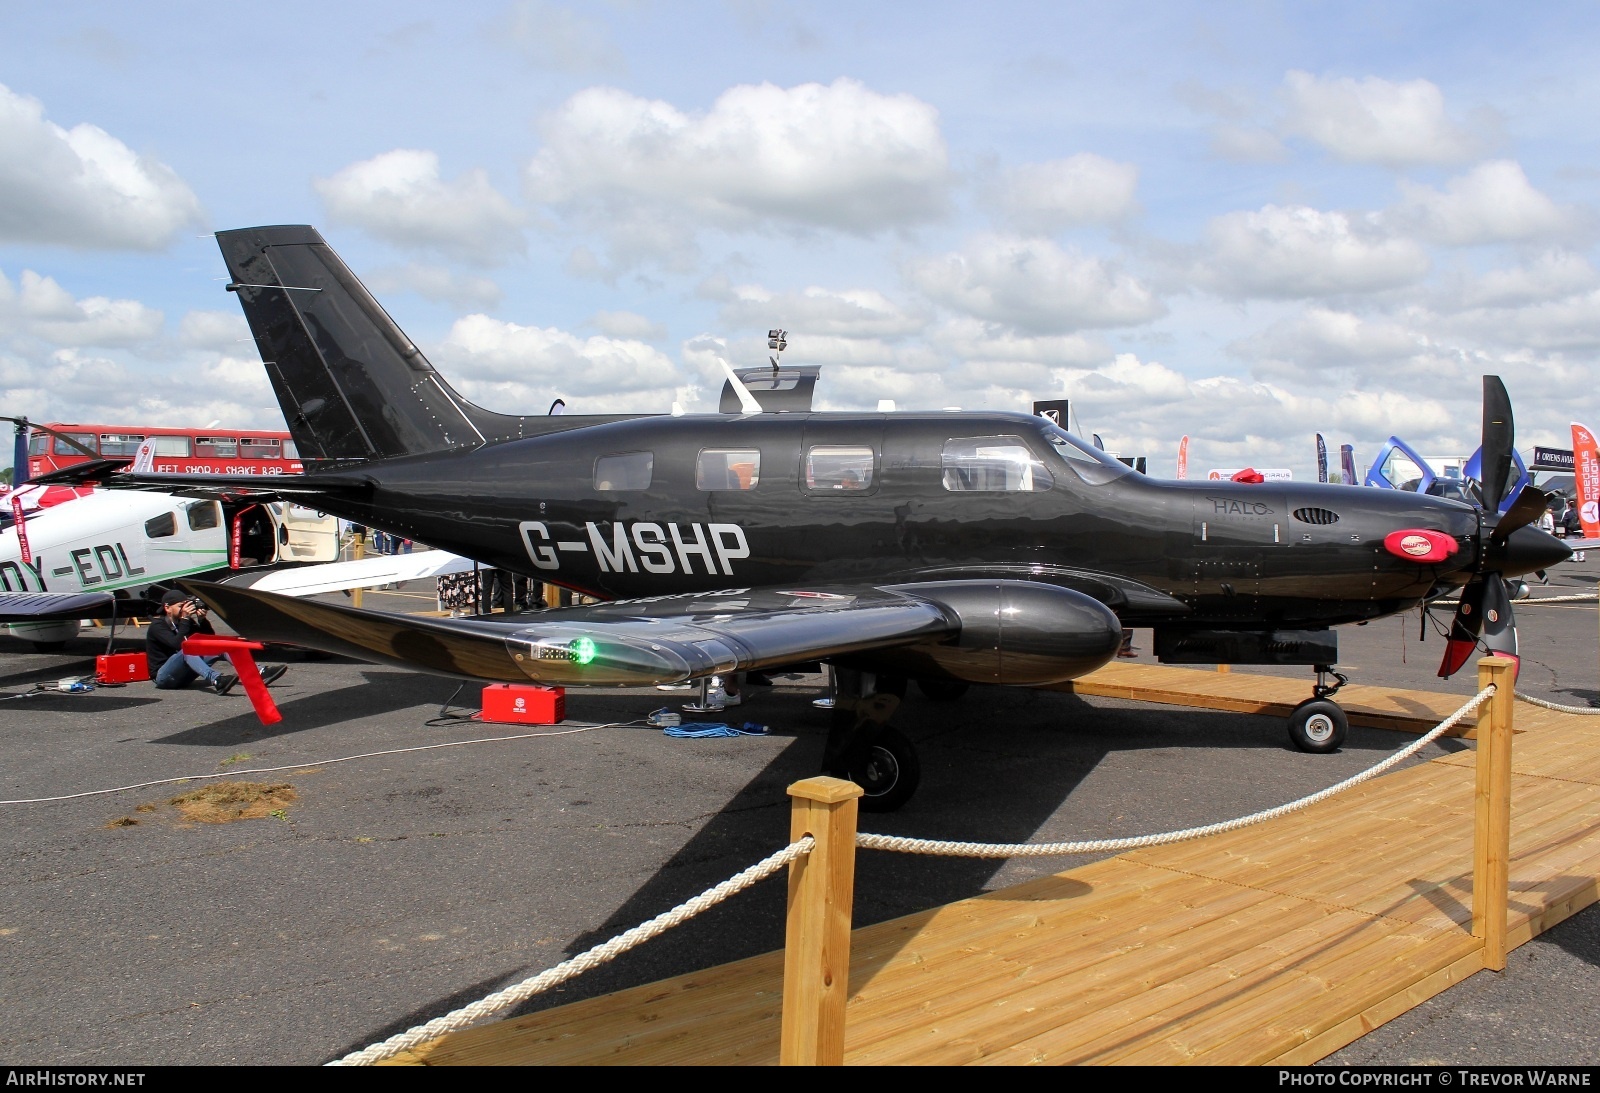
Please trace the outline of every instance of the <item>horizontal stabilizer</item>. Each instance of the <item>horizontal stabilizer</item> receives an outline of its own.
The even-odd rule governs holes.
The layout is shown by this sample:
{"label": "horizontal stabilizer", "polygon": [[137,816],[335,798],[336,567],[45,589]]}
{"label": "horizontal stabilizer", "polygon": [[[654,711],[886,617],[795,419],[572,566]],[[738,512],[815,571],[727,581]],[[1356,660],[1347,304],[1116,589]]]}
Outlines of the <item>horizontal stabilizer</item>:
{"label": "horizontal stabilizer", "polygon": [[149,617],[159,612],[160,606],[144,599],[118,598],[109,592],[18,592],[0,594],[0,623]]}
{"label": "horizontal stabilizer", "polygon": [[406,554],[376,555],[356,560],[276,570],[229,578],[225,583],[234,588],[245,588],[291,596],[306,596],[429,578],[474,570],[475,561],[441,550],[427,550]]}

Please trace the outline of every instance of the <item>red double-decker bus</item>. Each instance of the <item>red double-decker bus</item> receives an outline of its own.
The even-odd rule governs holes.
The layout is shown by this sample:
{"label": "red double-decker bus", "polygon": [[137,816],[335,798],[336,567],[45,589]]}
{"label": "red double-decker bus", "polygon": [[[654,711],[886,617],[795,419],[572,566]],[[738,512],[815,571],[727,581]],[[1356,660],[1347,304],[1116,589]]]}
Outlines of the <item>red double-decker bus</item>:
{"label": "red double-decker bus", "polygon": [[42,430],[46,428],[62,434],[103,458],[133,458],[145,439],[155,439],[154,470],[159,472],[275,475],[303,473],[303,465],[288,432],[175,429],[171,428],[64,423],[45,423],[29,437],[29,477],[87,461],[92,457],[59,436]]}

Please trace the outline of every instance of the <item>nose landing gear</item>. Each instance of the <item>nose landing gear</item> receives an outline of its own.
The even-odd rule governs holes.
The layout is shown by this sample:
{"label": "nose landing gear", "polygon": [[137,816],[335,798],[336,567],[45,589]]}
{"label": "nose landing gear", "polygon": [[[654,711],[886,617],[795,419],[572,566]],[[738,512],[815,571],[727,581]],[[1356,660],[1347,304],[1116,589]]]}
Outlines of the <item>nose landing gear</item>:
{"label": "nose landing gear", "polygon": [[[1348,731],[1348,718],[1340,706],[1331,698],[1349,679],[1331,665],[1315,665],[1317,680],[1313,688],[1313,697],[1295,707],[1288,719],[1288,732],[1291,743],[1298,749],[1306,752],[1322,754],[1335,752],[1342,746]],[[1335,681],[1330,687],[1325,680],[1331,675]]]}

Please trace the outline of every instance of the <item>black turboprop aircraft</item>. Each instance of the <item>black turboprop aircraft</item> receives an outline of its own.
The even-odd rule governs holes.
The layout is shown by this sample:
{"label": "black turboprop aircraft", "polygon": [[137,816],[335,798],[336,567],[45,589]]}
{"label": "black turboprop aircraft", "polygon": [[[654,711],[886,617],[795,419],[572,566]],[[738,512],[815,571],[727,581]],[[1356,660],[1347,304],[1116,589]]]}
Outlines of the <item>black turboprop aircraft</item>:
{"label": "black turboprop aircraft", "polygon": [[1070,680],[1110,661],[1124,626],[1154,627],[1156,654],[1167,663],[1306,664],[1318,671],[1313,696],[1290,717],[1290,738],[1308,752],[1338,749],[1347,721],[1330,697],[1340,684],[1334,626],[1399,612],[1465,585],[1440,674],[1455,672],[1479,643],[1515,655],[1515,631],[1504,581],[1565,559],[1567,547],[1530,525],[1544,501],[1531,487],[1496,521],[1513,448],[1510,404],[1497,377],[1485,377],[1482,509],[1441,498],[1337,486],[1151,481],[1042,419],[1018,413],[810,413],[813,373],[774,372],[758,384],[762,413],[737,413],[753,394],[730,383],[721,415],[516,417],[477,408],[454,391],[311,227],[279,226],[221,232],[216,236],[307,474],[272,484],[219,476],[119,475],[107,484],[210,496],[276,495],[609,601],[518,618],[428,619],[379,613],[215,585],[192,586],[240,634],[458,677],[568,685],[651,685],[819,661],[833,664],[840,691],[824,764],[866,788],[865,808],[897,808],[917,785],[916,752],[888,722],[910,678],[932,697],[956,697],[971,683],[1034,685]]}

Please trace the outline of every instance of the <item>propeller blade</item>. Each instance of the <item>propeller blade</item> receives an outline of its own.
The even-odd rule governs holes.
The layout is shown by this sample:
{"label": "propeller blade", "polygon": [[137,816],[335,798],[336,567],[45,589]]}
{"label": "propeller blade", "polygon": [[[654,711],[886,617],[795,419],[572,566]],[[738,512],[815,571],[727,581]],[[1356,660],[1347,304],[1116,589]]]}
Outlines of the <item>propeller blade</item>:
{"label": "propeller blade", "polygon": [[1531,485],[1525,485],[1513,503],[1500,518],[1490,537],[1498,544],[1504,544],[1512,532],[1535,521],[1543,514],[1548,504],[1548,495]]}
{"label": "propeller blade", "polygon": [[1498,576],[1478,576],[1474,577],[1461,591],[1458,606],[1452,621],[1443,658],[1438,672],[1439,678],[1448,678],[1466,664],[1477,646],[1478,636],[1482,630],[1487,586],[1491,583],[1503,584]]}
{"label": "propeller blade", "polygon": [[1483,642],[1489,653],[1518,659],[1518,645],[1513,606],[1506,581],[1490,573],[1485,588],[1486,593],[1482,606]]}
{"label": "propeller blade", "polygon": [[1510,474],[1514,441],[1514,424],[1510,399],[1500,378],[1496,376],[1483,376],[1481,480],[1485,511],[1495,513],[1504,497]]}

